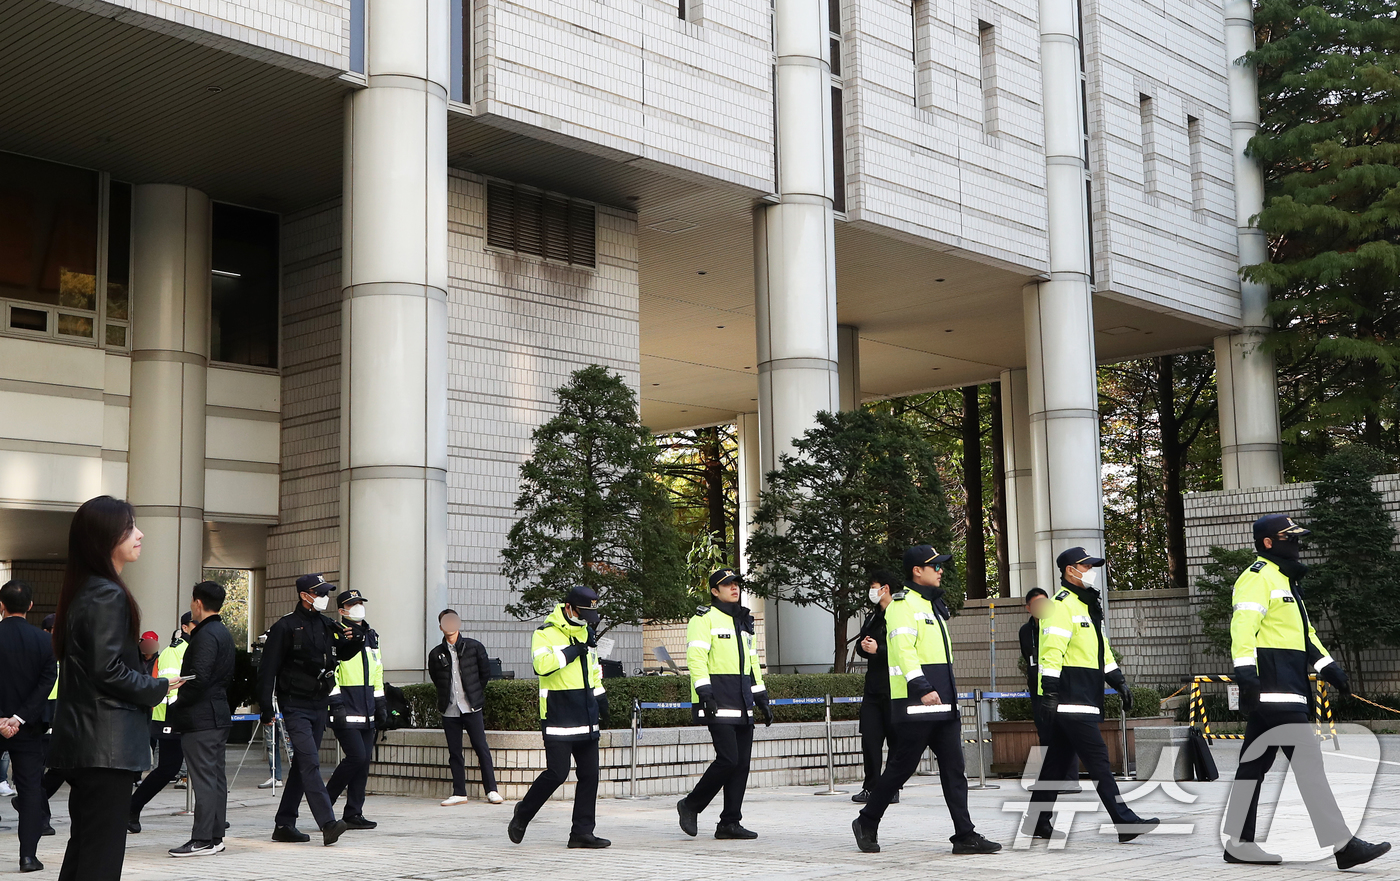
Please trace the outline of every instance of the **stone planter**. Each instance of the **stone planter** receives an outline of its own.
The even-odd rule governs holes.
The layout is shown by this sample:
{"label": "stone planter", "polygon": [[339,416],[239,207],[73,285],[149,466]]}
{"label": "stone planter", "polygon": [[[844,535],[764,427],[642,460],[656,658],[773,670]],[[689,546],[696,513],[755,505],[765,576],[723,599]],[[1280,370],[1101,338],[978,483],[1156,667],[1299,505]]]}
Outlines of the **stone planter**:
{"label": "stone planter", "polygon": [[[1024,771],[1031,749],[1039,743],[1034,721],[994,721],[989,724],[992,747],[991,773],[1013,776]],[[1116,773],[1124,773],[1124,761],[1119,721],[1115,719],[1100,722],[1100,728],[1108,749],[1110,761]],[[1173,726],[1174,720],[1170,715],[1127,719],[1127,747],[1129,759],[1128,770],[1132,772],[1134,763],[1130,758],[1135,755],[1135,729]]]}

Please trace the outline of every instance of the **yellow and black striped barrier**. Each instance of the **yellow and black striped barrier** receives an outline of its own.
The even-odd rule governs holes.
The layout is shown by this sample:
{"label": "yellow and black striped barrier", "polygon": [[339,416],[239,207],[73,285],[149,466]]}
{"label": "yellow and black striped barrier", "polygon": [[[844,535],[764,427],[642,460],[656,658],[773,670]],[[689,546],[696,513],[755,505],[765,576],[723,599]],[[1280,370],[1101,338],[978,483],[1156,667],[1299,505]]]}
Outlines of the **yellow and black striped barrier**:
{"label": "yellow and black striped barrier", "polygon": [[[1201,685],[1205,683],[1233,684],[1234,678],[1228,675],[1196,675],[1189,681],[1190,695],[1188,724],[1194,728],[1199,717],[1201,732],[1208,742],[1215,739],[1230,740],[1244,740],[1244,734],[1211,734],[1209,719],[1205,707]],[[1309,679],[1313,684],[1317,695],[1316,706],[1321,709],[1314,720],[1319,738],[1324,740],[1337,738],[1336,724],[1332,714],[1329,690],[1325,682],[1319,680],[1315,674],[1310,674]],[[1327,728],[1327,733],[1323,732],[1324,723]]]}

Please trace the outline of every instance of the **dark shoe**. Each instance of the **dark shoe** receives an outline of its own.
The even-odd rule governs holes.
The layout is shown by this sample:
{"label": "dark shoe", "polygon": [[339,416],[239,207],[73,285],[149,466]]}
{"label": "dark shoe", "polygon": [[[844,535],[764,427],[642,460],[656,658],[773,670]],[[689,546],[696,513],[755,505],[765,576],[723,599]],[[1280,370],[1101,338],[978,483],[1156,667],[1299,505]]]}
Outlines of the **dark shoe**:
{"label": "dark shoe", "polygon": [[577,834],[571,834],[568,841],[568,848],[600,849],[610,847],[611,841],[607,839],[599,837],[591,833]]}
{"label": "dark shoe", "polygon": [[181,857],[213,855],[219,852],[223,849],[221,845],[217,845],[213,842],[207,841],[190,840],[185,844],[169,850],[168,853],[173,857]]}
{"label": "dark shoe", "polygon": [[891,799],[890,802],[891,805],[900,804],[900,794],[897,790]]}
{"label": "dark shoe", "polygon": [[347,824],[342,820],[329,823],[322,827],[323,841],[323,846],[332,846],[348,829]]}
{"label": "dark shoe", "polygon": [[972,832],[964,836],[955,836],[951,839],[953,844],[952,853],[956,855],[981,854],[989,854],[998,852],[1002,849],[1002,845],[986,838],[979,833]]}
{"label": "dark shoe", "polygon": [[51,824],[46,823],[45,827],[41,831],[41,837],[52,836],[56,835],[56,831]]}
{"label": "dark shoe", "polygon": [[737,823],[721,823],[717,825],[714,838],[724,840],[751,840],[759,837],[757,833],[747,829]]}
{"label": "dark shoe", "polygon": [[355,816],[353,817],[346,817],[342,819],[349,829],[354,830],[367,830],[377,828],[377,822],[368,820],[362,816]]}
{"label": "dark shoe", "polygon": [[508,836],[511,842],[515,844],[521,843],[525,834],[527,824],[520,819],[520,808],[519,803],[513,813],[512,818],[508,825]]}
{"label": "dark shoe", "polygon": [[1149,832],[1160,824],[1160,820],[1156,818],[1138,818],[1133,822],[1115,825],[1118,831],[1118,839],[1120,843],[1126,843],[1141,835]]}
{"label": "dark shoe", "polygon": [[1227,840],[1224,851],[1224,861],[1228,863],[1272,865],[1282,863],[1281,856],[1266,852],[1257,843],[1250,841],[1231,842]]}
{"label": "dark shoe", "polygon": [[851,800],[855,803],[864,804],[868,802],[870,797],[870,791],[863,789],[855,795],[852,796]]}
{"label": "dark shoe", "polygon": [[19,863],[21,873],[41,871],[44,869],[44,865],[35,857],[21,857]]}
{"label": "dark shoe", "polygon": [[683,798],[677,802],[680,829],[690,837],[698,836],[698,812],[688,805],[687,798]]}
{"label": "dark shoe", "polygon": [[1354,836],[1343,848],[1335,853],[1335,857],[1338,868],[1344,870],[1371,861],[1390,851],[1391,847],[1390,842],[1368,843]]}
{"label": "dark shoe", "polygon": [[303,833],[293,826],[279,826],[274,827],[272,838],[273,841],[288,843],[302,843],[309,842],[310,838],[309,834]]}
{"label": "dark shoe", "polygon": [[1048,815],[1042,814],[1036,823],[1031,833],[1032,839],[1049,840],[1053,837],[1053,825],[1052,821]]}
{"label": "dark shoe", "polygon": [[128,833],[133,834],[141,833],[142,829],[141,825],[139,812],[131,812],[129,816],[127,827]]}
{"label": "dark shoe", "polygon": [[866,853],[879,853],[881,849],[877,839],[877,829],[868,829],[859,816],[852,823],[852,829],[859,849]]}

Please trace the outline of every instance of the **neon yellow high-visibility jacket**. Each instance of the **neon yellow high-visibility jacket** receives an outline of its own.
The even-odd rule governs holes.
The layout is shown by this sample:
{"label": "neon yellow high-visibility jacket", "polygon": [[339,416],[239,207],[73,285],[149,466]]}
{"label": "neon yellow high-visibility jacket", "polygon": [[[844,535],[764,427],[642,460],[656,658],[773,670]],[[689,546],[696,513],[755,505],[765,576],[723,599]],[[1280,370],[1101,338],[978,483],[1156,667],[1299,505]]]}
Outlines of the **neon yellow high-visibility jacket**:
{"label": "neon yellow high-visibility jacket", "polygon": [[[183,659],[189,645],[188,640],[182,640],[178,643],[164,649],[158,654],[155,665],[156,669],[155,676],[173,681],[179,677]],[[166,723],[168,705],[174,704],[179,692],[173,691],[151,710],[151,721],[158,724],[156,735],[176,733]]]}
{"label": "neon yellow high-visibility jacket", "polygon": [[1231,627],[1232,655],[1236,669],[1255,665],[1260,683],[1260,704],[1307,706],[1310,692],[1309,667],[1316,672],[1335,662],[1319,639],[1309,620],[1300,592],[1274,561],[1261,556],[1239,576],[1234,586]]}
{"label": "neon yellow high-visibility jacket", "polygon": [[[956,689],[951,660],[951,646],[945,619],[938,607],[943,594],[942,589],[915,585],[906,581],[904,588],[894,593],[885,613],[887,632],[892,716],[896,722],[957,720]],[[920,699],[934,690],[939,694],[941,704],[924,705]]]}
{"label": "neon yellow high-visibility jacket", "polygon": [[604,695],[601,664],[596,650],[587,646],[588,630],[586,626],[572,624],[564,615],[563,604],[559,604],[532,636],[533,669],[539,677],[539,702],[542,733],[546,741],[555,740],[573,741],[599,738],[599,698]]}
{"label": "neon yellow high-visibility jacket", "polygon": [[349,625],[364,642],[361,651],[338,664],[336,672],[336,683],[329,695],[330,716],[329,722],[332,727],[361,729],[375,727],[376,708],[385,700],[383,668],[377,633],[364,622],[360,620]]}
{"label": "neon yellow high-visibility jacket", "polygon": [[1041,621],[1040,650],[1040,692],[1044,694],[1046,678],[1058,680],[1059,713],[1101,715],[1103,710],[1105,674],[1117,670],[1107,636],[1092,618],[1089,606],[1081,592],[1087,589],[1073,587],[1062,582],[1062,589],[1054,595],[1047,614]]}
{"label": "neon yellow high-visibility jacket", "polygon": [[[753,724],[751,710],[756,701],[767,700],[753,633],[753,620],[747,608],[736,604],[734,617],[716,606],[699,606],[688,623],[686,659],[691,679],[692,718],[703,723],[737,724]],[[702,689],[710,694],[717,704],[716,719],[706,719],[701,703]]]}

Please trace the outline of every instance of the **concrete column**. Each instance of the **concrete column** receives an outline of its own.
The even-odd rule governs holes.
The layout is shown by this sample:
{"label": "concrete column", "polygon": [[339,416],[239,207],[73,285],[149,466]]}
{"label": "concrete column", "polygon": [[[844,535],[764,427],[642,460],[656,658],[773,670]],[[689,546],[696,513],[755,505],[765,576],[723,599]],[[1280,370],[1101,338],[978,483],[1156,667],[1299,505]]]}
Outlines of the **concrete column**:
{"label": "concrete column", "polygon": [[251,651],[252,647],[256,642],[259,635],[270,626],[271,622],[266,621],[266,585],[267,581],[265,568],[250,569],[248,605],[249,611],[248,644],[246,648]]}
{"label": "concrete column", "polygon": [[762,478],[759,419],[757,412],[736,415],[736,432],[738,443],[737,476],[738,480],[738,508],[739,524],[737,538],[739,550],[738,568],[742,572],[748,572],[747,549],[748,538],[753,532],[752,522],[759,503],[759,496]]}
{"label": "concrete column", "polygon": [[381,635],[385,667],[392,679],[420,676],[434,616],[446,603],[447,517],[446,291],[448,286],[446,120],[450,23],[447,0],[368,0],[367,88],[347,96],[345,125],[341,441],[341,586],[355,587],[371,599],[371,618]]}
{"label": "concrete column", "polygon": [[[1265,311],[1270,293],[1265,285],[1241,279],[1241,331],[1215,339],[1222,455],[1223,488],[1230,489],[1281,484],[1283,479],[1275,365],[1272,355],[1259,350],[1271,327]],[[1251,224],[1251,219],[1263,209],[1264,180],[1259,163],[1245,152],[1259,125],[1257,78],[1253,64],[1240,63],[1243,56],[1255,47],[1252,0],[1226,0],[1224,11],[1239,261],[1241,266],[1268,261],[1266,233]]]}
{"label": "concrete column", "polygon": [[1059,581],[1052,561],[1064,547],[1081,545],[1095,554],[1103,550],[1103,537],[1095,349],[1090,258],[1081,85],[1080,41],[1076,0],[1040,0],[1041,58],[1048,202],[1049,280],[1023,288],[1023,303],[1027,351],[1027,392],[1034,482],[1037,578],[1040,586],[1054,587]]}
{"label": "concrete column", "polygon": [[858,328],[847,325],[837,325],[838,351],[839,406],[843,412],[859,409],[862,401],[860,379],[860,341]]}
{"label": "concrete column", "polygon": [[[780,454],[792,451],[791,441],[813,425],[816,412],[839,410],[833,203],[830,84],[827,57],[827,0],[776,0],[774,10],[776,69],[777,203],[761,205],[755,212],[756,324],[760,378],[759,401],[762,473],[774,468]],[[833,624],[825,610],[770,602],[767,612],[769,664],[787,671],[799,667],[804,671],[828,669],[833,659]]]}
{"label": "concrete column", "polygon": [[1028,401],[1028,379],[1026,369],[1002,371],[1000,375],[1006,484],[1004,488],[1008,534],[1008,563],[1011,596],[1023,596],[1032,587],[1040,586],[1036,568],[1035,496],[1032,463],[1033,459]]}
{"label": "concrete column", "polygon": [[204,526],[204,475],[211,260],[211,207],[206,194],[178,185],[148,184],[133,187],[132,230],[132,332],[130,398],[130,431],[127,497],[135,508],[137,524],[144,534],[142,557],[122,573],[151,628],[163,634],[174,627],[189,601],[189,591],[202,577]]}

